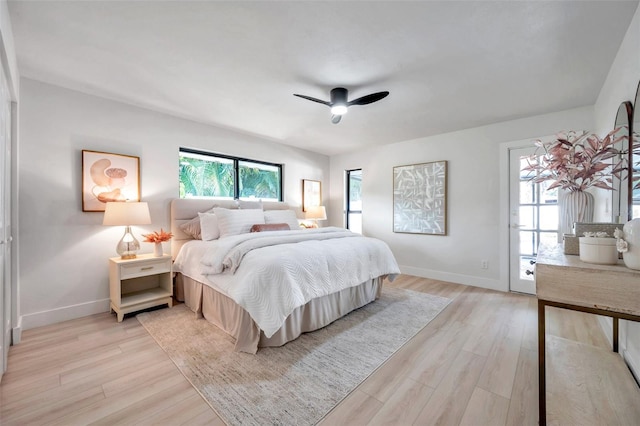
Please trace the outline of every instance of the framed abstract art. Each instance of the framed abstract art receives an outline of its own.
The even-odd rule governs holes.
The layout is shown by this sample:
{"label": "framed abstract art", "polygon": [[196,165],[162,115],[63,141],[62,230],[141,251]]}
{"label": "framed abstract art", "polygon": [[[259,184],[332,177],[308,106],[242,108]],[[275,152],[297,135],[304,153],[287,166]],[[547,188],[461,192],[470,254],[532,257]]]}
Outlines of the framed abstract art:
{"label": "framed abstract art", "polygon": [[140,164],[139,157],[101,152],[82,150],[82,212],[105,212],[106,202],[119,201],[140,201]]}
{"label": "framed abstract art", "polygon": [[399,166],[393,167],[393,231],[399,233],[409,233],[439,235],[447,235],[447,160],[427,163]]}

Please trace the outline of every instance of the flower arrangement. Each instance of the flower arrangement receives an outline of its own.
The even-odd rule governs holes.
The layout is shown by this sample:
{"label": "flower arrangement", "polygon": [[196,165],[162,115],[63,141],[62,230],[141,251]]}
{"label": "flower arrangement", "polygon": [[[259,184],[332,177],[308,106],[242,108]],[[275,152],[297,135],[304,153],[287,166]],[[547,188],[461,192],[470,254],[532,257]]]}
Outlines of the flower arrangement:
{"label": "flower arrangement", "polygon": [[173,234],[169,232],[165,232],[161,227],[161,229],[158,233],[158,231],[148,234],[142,234],[142,237],[145,237],[144,242],[157,243],[161,243],[167,241],[168,241],[172,238]]}
{"label": "flower arrangement", "polygon": [[[550,180],[553,181],[547,189],[561,188],[570,192],[581,191],[594,187],[610,190],[614,190],[612,183],[612,175],[621,178],[621,173],[627,169],[625,157],[615,163],[611,160],[624,152],[614,147],[619,141],[626,140],[626,136],[616,136],[619,129],[614,129],[601,140],[597,135],[584,132],[580,133],[573,131],[557,134],[556,139],[550,142],[535,141],[538,151],[528,159],[528,166],[523,167],[522,171],[536,172],[531,179],[535,184]],[[544,153],[539,153],[540,149]]]}
{"label": "flower arrangement", "polygon": [[621,229],[616,228],[614,232],[614,236],[616,239],[616,247],[618,252],[622,253],[626,253],[628,250],[628,245],[627,241],[624,240],[624,233]]}

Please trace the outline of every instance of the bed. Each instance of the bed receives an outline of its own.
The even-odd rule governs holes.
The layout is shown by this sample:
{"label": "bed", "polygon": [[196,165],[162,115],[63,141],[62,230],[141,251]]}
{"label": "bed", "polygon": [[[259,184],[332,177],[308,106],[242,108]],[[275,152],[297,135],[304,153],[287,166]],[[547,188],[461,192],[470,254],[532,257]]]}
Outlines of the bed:
{"label": "bed", "polygon": [[364,237],[341,228],[330,227],[308,230],[299,228],[295,212],[282,202],[240,202],[232,200],[176,199],[171,202],[171,249],[176,275],[176,298],[181,301],[199,317],[211,322],[234,338],[236,351],[256,353],[259,347],[281,346],[305,333],[319,329],[354,310],[371,302],[380,296],[384,279],[393,280],[400,272],[394,257],[386,244],[380,240]]}

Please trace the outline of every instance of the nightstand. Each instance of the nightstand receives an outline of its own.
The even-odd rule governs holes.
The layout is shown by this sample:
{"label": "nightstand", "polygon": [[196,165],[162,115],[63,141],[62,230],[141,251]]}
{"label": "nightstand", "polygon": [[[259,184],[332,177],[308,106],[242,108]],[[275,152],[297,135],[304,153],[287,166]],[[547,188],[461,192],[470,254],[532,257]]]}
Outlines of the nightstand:
{"label": "nightstand", "polygon": [[142,254],[133,259],[123,259],[115,257],[109,259],[110,309],[116,312],[118,322],[122,321],[125,314],[160,305],[166,304],[172,308],[172,260],[170,255],[156,257],[152,254]]}

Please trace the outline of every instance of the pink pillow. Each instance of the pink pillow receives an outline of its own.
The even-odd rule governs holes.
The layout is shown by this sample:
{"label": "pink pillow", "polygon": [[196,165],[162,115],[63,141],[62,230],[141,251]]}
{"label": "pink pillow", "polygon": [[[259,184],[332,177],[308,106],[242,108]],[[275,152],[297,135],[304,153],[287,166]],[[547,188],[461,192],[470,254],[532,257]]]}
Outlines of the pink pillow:
{"label": "pink pillow", "polygon": [[271,223],[267,224],[255,224],[251,227],[250,232],[256,232],[273,231],[286,230],[290,230],[290,226],[286,223]]}

